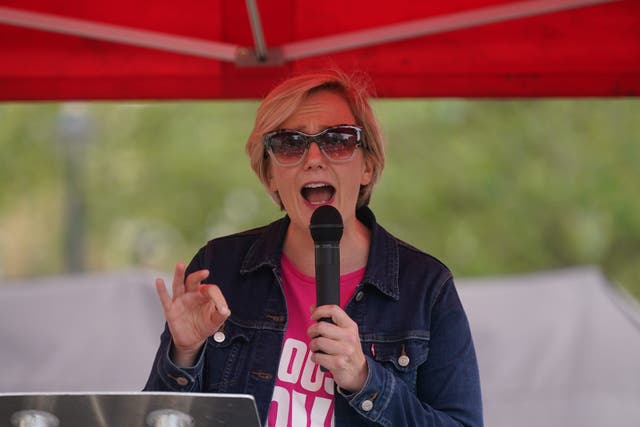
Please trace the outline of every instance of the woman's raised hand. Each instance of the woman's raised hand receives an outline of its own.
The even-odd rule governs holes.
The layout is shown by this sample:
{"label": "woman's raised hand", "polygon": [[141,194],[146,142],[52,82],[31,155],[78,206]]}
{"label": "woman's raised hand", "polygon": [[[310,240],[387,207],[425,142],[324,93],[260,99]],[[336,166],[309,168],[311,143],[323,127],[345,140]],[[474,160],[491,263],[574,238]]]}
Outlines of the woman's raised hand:
{"label": "woman's raised hand", "polygon": [[156,279],[156,289],[159,296],[173,341],[172,360],[180,366],[192,366],[202,346],[207,338],[220,328],[230,313],[225,298],[217,285],[205,284],[200,283],[209,276],[209,270],[200,270],[192,273],[184,280],[186,265],[181,262],[176,265],[172,284],[173,296],[169,295],[164,281],[160,278]]}

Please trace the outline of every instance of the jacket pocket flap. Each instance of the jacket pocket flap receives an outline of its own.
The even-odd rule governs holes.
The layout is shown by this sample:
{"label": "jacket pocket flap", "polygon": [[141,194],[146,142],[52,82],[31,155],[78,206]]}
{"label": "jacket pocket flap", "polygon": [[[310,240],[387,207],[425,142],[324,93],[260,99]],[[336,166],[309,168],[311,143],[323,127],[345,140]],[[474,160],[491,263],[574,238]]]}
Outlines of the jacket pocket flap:
{"label": "jacket pocket flap", "polygon": [[224,348],[238,342],[250,342],[255,332],[253,328],[244,327],[235,323],[231,320],[227,319],[220,329],[219,329],[207,339],[207,344],[216,348]]}
{"label": "jacket pocket flap", "polygon": [[429,340],[426,338],[408,338],[403,340],[380,342],[382,341],[373,342],[369,344],[370,355],[377,361],[391,363],[399,371],[405,372],[412,370],[426,361],[429,349]]}

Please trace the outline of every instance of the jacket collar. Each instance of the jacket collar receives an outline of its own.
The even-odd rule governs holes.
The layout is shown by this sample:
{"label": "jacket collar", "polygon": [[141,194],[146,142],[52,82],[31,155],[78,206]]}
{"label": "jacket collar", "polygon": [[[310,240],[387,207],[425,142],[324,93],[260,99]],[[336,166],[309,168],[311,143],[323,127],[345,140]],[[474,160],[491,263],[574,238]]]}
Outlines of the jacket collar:
{"label": "jacket collar", "polygon": [[399,252],[398,241],[382,227],[377,222],[373,212],[366,206],[357,210],[356,214],[357,218],[371,230],[371,244],[363,282],[372,285],[384,294],[396,300],[399,300]]}
{"label": "jacket collar", "polygon": [[[356,217],[371,230],[371,245],[363,282],[374,287],[384,294],[396,300],[399,300],[399,285],[398,280],[399,264],[398,241],[376,222],[373,212],[366,206],[357,210]],[[262,228],[255,242],[253,243],[243,261],[240,273],[245,274],[250,273],[262,267],[268,267],[279,271],[284,239],[290,222],[289,216],[284,217]]]}

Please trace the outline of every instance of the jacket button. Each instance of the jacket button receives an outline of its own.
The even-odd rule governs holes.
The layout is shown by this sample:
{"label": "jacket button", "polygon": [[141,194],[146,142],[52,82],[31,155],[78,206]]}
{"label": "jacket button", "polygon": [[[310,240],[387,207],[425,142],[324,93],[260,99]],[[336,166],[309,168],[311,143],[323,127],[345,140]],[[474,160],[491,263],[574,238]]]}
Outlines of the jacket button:
{"label": "jacket button", "polygon": [[222,332],[219,331],[214,334],[213,338],[215,342],[220,343],[224,342],[226,338],[225,334]]}
{"label": "jacket button", "polygon": [[361,409],[366,412],[368,412],[372,410],[373,408],[373,403],[372,401],[367,399],[368,400],[364,400],[361,404]]}
{"label": "jacket button", "polygon": [[398,364],[402,367],[404,367],[408,366],[410,362],[410,358],[409,357],[405,355],[401,355],[398,359]]}
{"label": "jacket button", "polygon": [[181,386],[186,386],[188,383],[189,385],[189,380],[187,378],[183,377],[177,377],[175,380],[177,384]]}
{"label": "jacket button", "polygon": [[355,301],[357,302],[360,302],[363,298],[364,297],[364,293],[363,291],[358,291],[355,297]]}

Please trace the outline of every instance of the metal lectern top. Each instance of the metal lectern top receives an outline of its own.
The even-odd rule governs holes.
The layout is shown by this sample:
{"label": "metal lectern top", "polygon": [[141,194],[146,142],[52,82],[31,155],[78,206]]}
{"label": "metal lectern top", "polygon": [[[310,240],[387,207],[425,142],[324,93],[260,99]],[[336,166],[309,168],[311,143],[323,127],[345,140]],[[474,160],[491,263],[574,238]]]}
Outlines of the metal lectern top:
{"label": "metal lectern top", "polygon": [[199,427],[217,426],[238,427],[261,427],[254,398],[250,395],[230,394],[142,392],[130,393],[52,393],[0,394],[0,425],[19,427]]}

